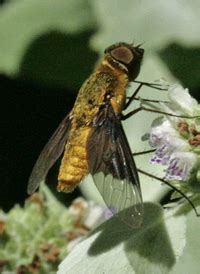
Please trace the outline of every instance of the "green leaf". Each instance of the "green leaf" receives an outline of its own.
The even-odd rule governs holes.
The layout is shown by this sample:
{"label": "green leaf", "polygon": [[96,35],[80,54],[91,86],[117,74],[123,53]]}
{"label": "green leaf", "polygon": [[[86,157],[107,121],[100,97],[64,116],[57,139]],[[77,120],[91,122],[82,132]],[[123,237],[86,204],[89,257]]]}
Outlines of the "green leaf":
{"label": "green leaf", "polygon": [[191,92],[193,91],[191,89],[190,93],[194,96],[196,95],[196,99],[200,99],[199,93],[200,81],[199,73],[200,61],[200,47],[192,47],[194,48],[185,47],[179,44],[174,43],[168,46],[160,52],[160,56],[162,59],[166,64],[172,73],[176,78],[180,79],[184,86],[192,89],[196,89],[196,94]]}
{"label": "green leaf", "polygon": [[[93,0],[93,6],[97,20],[100,27],[92,39],[92,44],[94,48],[100,50],[113,43],[120,41],[133,42],[136,44],[144,43],[145,53],[143,67],[149,72],[139,76],[146,81],[152,81],[162,76],[170,82],[172,79],[172,75],[178,79],[182,80],[186,87],[192,88],[196,88],[196,94],[198,94],[199,80],[199,60],[196,53],[198,49],[200,41],[199,30],[199,16],[200,2],[196,0],[189,2],[185,0],[177,1],[165,1],[159,0],[151,1],[145,0],[139,1],[127,0],[123,1],[117,0]],[[156,75],[154,70],[151,70],[151,63],[148,67],[148,57],[155,63],[160,56],[156,57],[154,53],[158,53],[172,43],[176,43],[188,48],[189,54],[189,47],[196,49],[193,56],[189,59],[188,53],[181,55],[182,51],[177,53],[177,56],[171,55],[166,56],[166,59],[162,58],[166,63],[166,70],[163,69],[164,65],[159,64],[156,70],[160,71]],[[167,69],[169,63],[171,64]],[[184,62],[184,69],[182,65]]]}
{"label": "green leaf", "polygon": [[97,59],[98,55],[94,52],[90,50],[88,42],[92,33],[87,31],[77,34],[66,34],[56,31],[52,31],[41,36],[34,40],[31,45],[27,49],[23,57],[20,64],[18,76],[22,79],[27,79],[30,81],[40,83],[40,85],[56,89],[60,88],[64,88],[68,90],[74,90],[77,92],[83,82],[89,75]]}
{"label": "green leaf", "polygon": [[26,50],[31,43],[40,36],[45,33],[48,33],[52,31],[59,31],[63,33],[75,33],[93,29],[95,25],[95,21],[88,0],[79,0],[75,1],[71,0],[56,0],[58,1],[45,0],[41,1],[37,0],[20,0],[16,1],[10,1],[0,8],[0,70],[8,74],[17,74],[21,60],[24,55]]}
{"label": "green leaf", "polygon": [[[193,274],[197,274],[199,273],[200,261],[200,239],[199,234],[200,218],[196,217],[193,211],[192,211],[187,215],[186,224],[186,228],[187,226],[186,233],[186,244],[182,255],[173,269],[170,273],[171,274],[175,274],[179,273],[184,274],[192,273]],[[200,208],[200,207],[196,208],[199,212]]]}
{"label": "green leaf", "polygon": [[143,224],[141,228],[137,229],[130,228],[121,222],[116,216],[112,218],[98,228],[94,232],[88,239],[77,245],[61,264],[59,268],[58,274],[89,273],[94,273],[98,274],[103,273],[114,273],[119,274],[124,273],[128,274],[134,273],[147,274],[145,273],[167,274],[175,265],[181,256],[182,256],[185,245],[185,231],[186,229],[184,216],[178,216],[174,217],[172,210],[164,214],[162,208],[155,204],[149,203],[145,203],[145,215]]}
{"label": "green leaf", "polygon": [[94,36],[93,45],[97,48],[101,48],[120,40],[130,42],[141,43],[145,42],[145,47],[155,48],[159,48],[173,41],[178,41],[190,45],[194,45],[200,42],[199,33],[199,14],[200,2],[196,0],[188,2],[184,0],[180,1],[166,1],[158,0],[152,1],[144,0],[140,1],[126,0],[123,1],[119,0],[94,0],[93,5],[98,22],[100,26],[98,33]]}

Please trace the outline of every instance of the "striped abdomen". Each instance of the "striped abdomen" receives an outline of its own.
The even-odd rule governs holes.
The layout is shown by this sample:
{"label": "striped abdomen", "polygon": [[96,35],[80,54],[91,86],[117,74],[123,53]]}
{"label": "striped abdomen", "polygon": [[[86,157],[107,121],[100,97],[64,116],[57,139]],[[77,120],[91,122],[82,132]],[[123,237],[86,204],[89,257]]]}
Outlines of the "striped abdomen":
{"label": "striped abdomen", "polygon": [[78,185],[85,175],[86,176],[88,173],[88,167],[86,155],[86,146],[88,135],[90,131],[90,127],[86,126],[82,127],[81,127],[74,129],[72,129],[70,133],[69,138],[66,144],[65,149],[60,168],[58,178],[58,189],[59,191],[70,192]]}

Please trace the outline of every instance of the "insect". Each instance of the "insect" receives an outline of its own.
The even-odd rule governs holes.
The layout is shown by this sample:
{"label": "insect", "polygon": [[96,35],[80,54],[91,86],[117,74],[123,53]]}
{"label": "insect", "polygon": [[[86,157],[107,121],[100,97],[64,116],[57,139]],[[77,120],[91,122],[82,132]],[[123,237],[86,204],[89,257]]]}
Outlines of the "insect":
{"label": "insect", "polygon": [[119,216],[124,222],[133,227],[139,227],[143,219],[143,207],[142,198],[138,174],[136,168],[128,142],[121,123],[122,113],[125,107],[126,97],[126,90],[130,82],[135,80],[139,73],[144,51],[140,46],[124,43],[117,43],[105,49],[103,60],[95,69],[88,79],[83,83],[71,112],[66,116],[42,151],[34,167],[28,183],[28,193],[31,194],[39,187],[40,182],[44,180],[49,170],[64,151],[58,176],[58,185],[57,187],[59,191],[70,192],[81,182],[86,175],[91,174],[96,186],[108,207],[114,213],[122,212]]}

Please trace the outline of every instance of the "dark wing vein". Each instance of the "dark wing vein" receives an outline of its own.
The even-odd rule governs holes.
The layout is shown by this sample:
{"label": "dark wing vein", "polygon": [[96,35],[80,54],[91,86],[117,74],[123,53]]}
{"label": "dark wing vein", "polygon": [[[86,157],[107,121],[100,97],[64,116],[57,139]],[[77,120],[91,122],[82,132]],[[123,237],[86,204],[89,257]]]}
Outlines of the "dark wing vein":
{"label": "dark wing vein", "polygon": [[68,114],[60,124],[48,142],[43,149],[36,162],[33,169],[29,179],[27,192],[29,193],[27,194],[32,194],[38,187],[41,182],[45,179],[49,170],[60,156],[62,154],[67,138],[69,129],[70,129],[71,124],[70,123],[69,116]]}
{"label": "dark wing vein", "polygon": [[142,199],[138,175],[131,151],[120,120],[115,114],[111,106],[112,105],[105,105],[100,111],[95,120],[93,126],[91,133],[88,139],[87,149],[88,153],[88,160],[89,170],[93,177],[94,181],[104,200],[113,213],[117,213],[123,210],[119,215],[123,221],[133,227],[138,227],[141,225],[143,217],[143,208]]}

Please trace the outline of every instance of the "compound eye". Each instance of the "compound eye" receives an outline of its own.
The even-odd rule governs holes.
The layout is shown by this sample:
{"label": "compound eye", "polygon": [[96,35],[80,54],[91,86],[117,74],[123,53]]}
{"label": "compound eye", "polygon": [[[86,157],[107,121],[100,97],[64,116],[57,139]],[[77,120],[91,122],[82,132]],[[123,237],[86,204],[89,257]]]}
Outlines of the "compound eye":
{"label": "compound eye", "polygon": [[124,46],[120,46],[120,47],[114,49],[110,52],[111,56],[117,60],[118,61],[123,63],[127,65],[131,63],[134,57],[132,51],[128,48]]}

